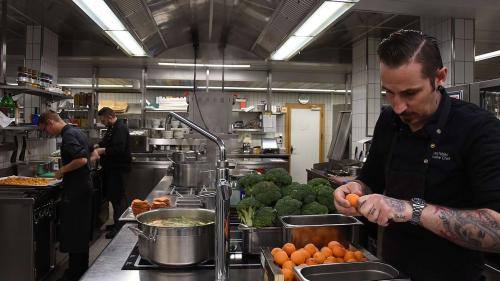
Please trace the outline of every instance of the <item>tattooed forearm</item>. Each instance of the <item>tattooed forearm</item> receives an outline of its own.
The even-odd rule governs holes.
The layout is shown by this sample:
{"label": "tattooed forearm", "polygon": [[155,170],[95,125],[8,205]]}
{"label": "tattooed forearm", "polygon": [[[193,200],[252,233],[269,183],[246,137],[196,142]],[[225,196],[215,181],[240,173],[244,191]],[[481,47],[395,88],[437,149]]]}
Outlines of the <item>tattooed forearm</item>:
{"label": "tattooed forearm", "polygon": [[394,212],[394,218],[396,221],[400,221],[405,219],[404,213],[405,211],[406,206],[405,201],[392,198],[388,197],[384,197],[384,201],[390,206],[393,208]]}
{"label": "tattooed forearm", "polygon": [[439,231],[432,230],[451,241],[468,248],[480,251],[495,252],[500,252],[500,218],[499,214],[491,210],[486,209],[474,210],[458,210],[441,207],[435,207],[440,223]]}

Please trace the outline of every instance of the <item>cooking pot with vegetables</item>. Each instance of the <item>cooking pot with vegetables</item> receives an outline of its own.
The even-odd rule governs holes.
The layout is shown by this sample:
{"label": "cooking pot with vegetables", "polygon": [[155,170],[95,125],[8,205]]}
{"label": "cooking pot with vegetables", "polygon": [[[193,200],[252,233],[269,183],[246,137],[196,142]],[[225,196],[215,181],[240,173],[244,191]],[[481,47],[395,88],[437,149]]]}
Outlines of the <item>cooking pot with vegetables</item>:
{"label": "cooking pot with vegetables", "polygon": [[139,237],[138,246],[141,257],[153,263],[168,266],[185,266],[200,263],[214,258],[214,245],[215,237],[214,233],[215,217],[215,211],[204,209],[170,208],[172,209],[158,209],[142,213],[136,217],[138,224],[138,228],[128,226]]}

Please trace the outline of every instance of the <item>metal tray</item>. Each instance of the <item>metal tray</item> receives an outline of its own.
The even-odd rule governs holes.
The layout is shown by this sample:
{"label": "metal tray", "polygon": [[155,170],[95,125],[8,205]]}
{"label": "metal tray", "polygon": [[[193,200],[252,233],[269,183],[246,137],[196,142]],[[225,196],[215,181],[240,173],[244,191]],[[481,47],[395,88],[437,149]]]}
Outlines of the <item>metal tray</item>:
{"label": "metal tray", "polygon": [[338,263],[304,267],[294,267],[294,270],[298,278],[302,281],[333,281],[337,280],[348,281],[360,281],[403,280],[410,280],[408,279],[400,279],[398,270],[387,264],[380,262],[367,261],[369,262]]}
{"label": "metal tray", "polygon": [[[0,184],[0,189],[17,190],[41,189],[45,189],[56,188],[61,184],[62,180],[52,179],[47,183],[49,184],[45,185],[4,185]],[[18,176],[9,176],[7,177],[0,177],[0,180],[10,178],[28,178],[30,177]]]}
{"label": "metal tray", "polygon": [[[281,270],[281,267],[274,263],[274,259],[271,253],[271,248],[262,248],[260,255],[261,260],[261,264],[264,272],[265,277],[264,280],[275,281],[284,281],[284,276]],[[348,246],[349,250],[354,251],[358,251],[358,250],[362,252],[369,262],[378,262],[379,259],[362,247],[355,245],[350,244],[346,246]],[[322,266],[324,265],[315,265],[306,267],[311,267]],[[338,279],[331,279],[334,280],[340,280]]]}
{"label": "metal tray", "polygon": [[312,215],[290,216],[284,216],[280,218],[283,228],[283,240],[289,242],[293,243],[300,248],[309,243],[313,243],[316,245],[326,245],[330,241],[335,240],[345,245],[354,244],[358,244],[359,236],[359,227],[364,224],[354,217],[337,214],[328,214],[326,215]]}
{"label": "metal tray", "polygon": [[261,248],[268,247],[272,248],[276,247],[280,247],[283,245],[282,234],[282,227],[267,227],[261,228],[249,227],[244,224],[238,224],[238,230],[242,231],[243,249],[242,247],[243,253],[251,254],[255,254],[257,255],[261,253]]}

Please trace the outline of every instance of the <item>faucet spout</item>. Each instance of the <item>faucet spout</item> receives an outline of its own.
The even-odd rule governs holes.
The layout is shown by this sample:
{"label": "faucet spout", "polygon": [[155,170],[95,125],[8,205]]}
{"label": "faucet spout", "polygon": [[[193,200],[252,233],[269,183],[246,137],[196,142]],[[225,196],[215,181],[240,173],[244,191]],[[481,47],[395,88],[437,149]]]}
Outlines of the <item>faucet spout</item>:
{"label": "faucet spout", "polygon": [[215,224],[216,228],[215,255],[215,280],[220,281],[229,281],[229,242],[230,230],[229,211],[231,188],[228,182],[229,175],[228,170],[228,164],[226,160],[226,150],[225,145],[222,139],[210,132],[204,129],[195,123],[185,118],[174,112],[168,112],[167,115],[166,124],[169,123],[172,118],[176,119],[207,138],[208,139],[217,144],[219,151],[219,159],[217,162],[217,168],[216,179],[217,183],[216,202],[216,217]]}

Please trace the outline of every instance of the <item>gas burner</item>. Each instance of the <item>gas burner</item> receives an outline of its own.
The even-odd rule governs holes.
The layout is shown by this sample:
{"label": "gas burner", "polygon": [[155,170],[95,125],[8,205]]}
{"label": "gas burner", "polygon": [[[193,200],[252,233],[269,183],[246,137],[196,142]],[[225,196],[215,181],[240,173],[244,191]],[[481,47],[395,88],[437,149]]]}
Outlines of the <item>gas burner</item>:
{"label": "gas burner", "polygon": [[[152,270],[175,271],[183,270],[212,269],[216,268],[213,259],[202,263],[189,266],[175,267],[171,267],[158,265],[151,263],[140,256],[137,243],[131,252],[121,270]],[[230,252],[230,257],[229,268],[258,268],[261,266],[259,256],[257,255],[246,255],[239,252]]]}

